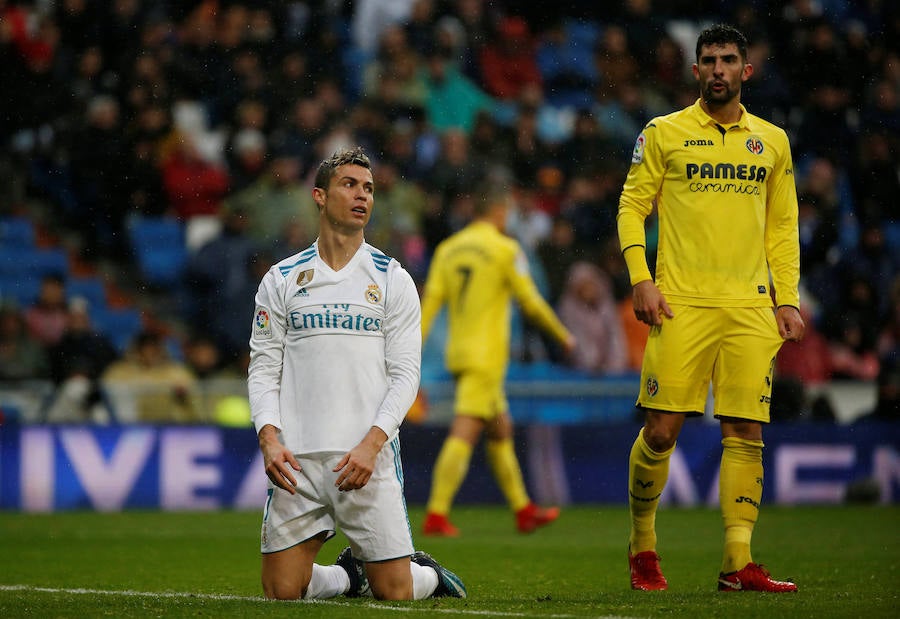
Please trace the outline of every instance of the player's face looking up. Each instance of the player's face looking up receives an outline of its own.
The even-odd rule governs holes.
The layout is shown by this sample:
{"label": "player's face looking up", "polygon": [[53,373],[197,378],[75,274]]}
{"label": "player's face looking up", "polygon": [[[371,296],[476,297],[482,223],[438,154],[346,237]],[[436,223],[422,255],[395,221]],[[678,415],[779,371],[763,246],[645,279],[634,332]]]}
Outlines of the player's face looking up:
{"label": "player's face looking up", "polygon": [[723,45],[710,45],[702,47],[697,63],[693,65],[693,73],[700,87],[701,96],[708,105],[716,107],[729,103],[739,97],[742,83],[752,75],[753,68],[743,60],[736,44],[730,43]]}
{"label": "player's face looking up", "polygon": [[374,183],[371,171],[363,166],[352,164],[336,167],[327,189],[314,188],[314,197],[324,216],[324,220],[329,226],[355,231],[363,229],[370,219],[373,205]]}

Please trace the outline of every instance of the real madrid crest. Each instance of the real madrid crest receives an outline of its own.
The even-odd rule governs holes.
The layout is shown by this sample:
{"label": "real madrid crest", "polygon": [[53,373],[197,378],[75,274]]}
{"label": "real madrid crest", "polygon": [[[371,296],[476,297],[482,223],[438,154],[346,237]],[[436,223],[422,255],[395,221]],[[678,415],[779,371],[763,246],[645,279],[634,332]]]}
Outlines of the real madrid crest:
{"label": "real madrid crest", "polygon": [[298,275],[297,282],[297,286],[303,287],[307,285],[312,281],[314,274],[314,270],[309,269],[303,271]]}
{"label": "real madrid crest", "polygon": [[369,303],[374,304],[380,303],[382,295],[380,288],[377,284],[370,284],[367,288],[365,294],[366,299]]}

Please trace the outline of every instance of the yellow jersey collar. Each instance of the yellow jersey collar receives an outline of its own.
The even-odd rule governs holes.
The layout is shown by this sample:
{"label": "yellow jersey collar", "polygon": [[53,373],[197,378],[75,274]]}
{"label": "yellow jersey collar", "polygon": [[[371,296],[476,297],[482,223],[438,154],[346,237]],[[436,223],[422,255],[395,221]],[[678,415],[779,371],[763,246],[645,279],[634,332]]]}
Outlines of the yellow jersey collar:
{"label": "yellow jersey collar", "polygon": [[474,228],[485,228],[493,230],[498,232],[498,228],[492,223],[483,219],[474,219],[469,225],[469,227]]}
{"label": "yellow jersey collar", "polygon": [[[700,99],[698,98],[690,109],[693,116],[700,126],[705,126],[710,125],[714,126],[720,124],[706,113],[700,105]],[[738,127],[745,130],[750,130],[749,114],[743,104],[739,104],[742,113],[738,122],[729,124],[728,128],[734,127]]]}

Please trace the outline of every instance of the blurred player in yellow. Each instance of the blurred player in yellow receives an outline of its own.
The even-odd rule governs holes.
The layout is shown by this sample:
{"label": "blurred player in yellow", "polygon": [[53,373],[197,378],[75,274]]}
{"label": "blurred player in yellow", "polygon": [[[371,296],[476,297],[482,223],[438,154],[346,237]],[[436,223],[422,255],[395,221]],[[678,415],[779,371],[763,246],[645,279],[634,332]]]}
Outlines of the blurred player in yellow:
{"label": "blurred player in yellow", "polygon": [[[618,234],[633,288],[634,314],[651,328],[644,356],[638,405],[645,410],[645,423],[632,448],[629,461],[629,499],[631,519],[629,554],[632,588],[642,590],[667,589],[656,551],[655,518],[659,499],[668,478],[669,460],[686,417],[703,414],[710,382],[722,435],[719,495],[725,531],[723,559],[718,585],[720,591],[791,592],[797,589],[793,583],[773,580],[765,569],[751,560],[750,543],[762,494],[762,424],[768,423],[772,372],[776,353],[784,340],[801,340],[805,326],[799,312],[799,249],[797,201],[789,142],[783,130],[749,113],[740,102],[741,86],[754,72],[747,60],[747,40],[730,26],[715,26],[699,34],[693,71],[701,96],[693,106],[650,121],[638,138],[619,205]],[[655,282],[646,262],[644,221],[656,206],[659,217],[659,241]]]}
{"label": "blurred player in yellow", "polygon": [[442,306],[447,306],[449,329],[444,362],[455,379],[454,419],[435,465],[423,531],[425,535],[454,536],[460,532],[447,518],[454,498],[468,471],[472,452],[483,433],[487,435],[486,454],[494,476],[515,516],[517,529],[526,534],[557,519],[559,508],[540,508],[529,499],[513,444],[513,424],[509,414],[504,384],[509,358],[511,301],[514,297],[526,317],[560,343],[567,353],[575,347],[574,339],[541,296],[529,272],[526,257],[517,242],[503,233],[512,204],[509,175],[500,169],[486,174],[486,180],[476,193],[475,219],[463,229],[443,241],[434,253],[423,294],[422,307],[423,342],[427,340],[429,330]]}

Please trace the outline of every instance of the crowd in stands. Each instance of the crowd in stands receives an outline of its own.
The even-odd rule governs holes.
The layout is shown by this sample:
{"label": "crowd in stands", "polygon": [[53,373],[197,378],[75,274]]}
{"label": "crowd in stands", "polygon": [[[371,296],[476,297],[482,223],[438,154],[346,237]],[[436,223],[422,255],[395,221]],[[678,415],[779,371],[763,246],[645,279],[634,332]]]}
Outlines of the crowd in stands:
{"label": "crowd in stands", "polygon": [[[0,381],[45,378],[66,385],[90,406],[98,400],[96,384],[103,376],[145,375],[154,367],[177,384],[172,407],[190,408],[182,393],[194,379],[245,372],[253,292],[268,266],[313,242],[317,217],[310,193],[311,175],[319,162],[340,146],[363,145],[374,159],[376,205],[366,240],[398,259],[421,284],[435,245],[471,218],[474,183],[485,166],[504,165],[515,175],[518,211],[508,230],[522,242],[545,294],[584,345],[572,359],[558,359],[523,326],[517,355],[522,363],[545,358],[593,374],[639,369],[644,330],[630,311],[630,286],[616,240],[615,213],[635,138],[649,118],[693,103],[698,93],[690,71],[696,35],[704,25],[727,20],[747,33],[755,76],[743,89],[746,108],[784,128],[791,137],[799,199],[803,311],[809,325],[805,342],[785,344],[776,369],[782,380],[810,386],[840,378],[878,382],[880,415],[897,418],[900,380],[900,7],[891,2],[838,0],[572,0],[555,5],[485,0],[215,0],[172,2],[164,0],[0,0]],[[174,225],[174,236],[152,246],[153,224]],[[655,239],[652,220],[647,235],[652,255]],[[61,249],[66,261],[49,261]]]}

